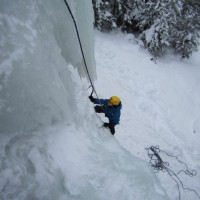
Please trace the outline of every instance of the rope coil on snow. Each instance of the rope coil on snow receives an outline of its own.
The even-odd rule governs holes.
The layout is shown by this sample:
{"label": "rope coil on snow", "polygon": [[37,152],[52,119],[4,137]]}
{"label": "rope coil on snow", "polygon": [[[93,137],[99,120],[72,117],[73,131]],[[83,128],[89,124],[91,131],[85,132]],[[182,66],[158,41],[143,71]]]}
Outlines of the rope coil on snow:
{"label": "rope coil on snow", "polygon": [[[198,198],[200,199],[200,195],[194,190],[189,188],[184,187],[183,183],[182,182],[178,176],[181,172],[183,172],[187,175],[191,177],[192,177],[198,174],[197,173],[195,170],[189,171],[189,169],[187,165],[183,162],[179,160],[177,156],[173,156],[162,150],[160,150],[159,146],[152,146],[148,148],[145,148],[147,151],[150,161],[149,161],[152,167],[154,168],[155,172],[156,173],[160,171],[164,171],[163,172],[167,171],[167,172],[172,179],[176,182],[178,189],[179,196],[179,200],[181,199],[180,186],[180,184],[183,190],[188,190],[195,193]],[[168,157],[172,157],[174,158],[180,163],[186,166],[186,170],[180,170],[180,171],[176,173],[172,171],[169,167],[169,163],[168,162],[164,162],[159,154],[161,152],[166,154]]]}

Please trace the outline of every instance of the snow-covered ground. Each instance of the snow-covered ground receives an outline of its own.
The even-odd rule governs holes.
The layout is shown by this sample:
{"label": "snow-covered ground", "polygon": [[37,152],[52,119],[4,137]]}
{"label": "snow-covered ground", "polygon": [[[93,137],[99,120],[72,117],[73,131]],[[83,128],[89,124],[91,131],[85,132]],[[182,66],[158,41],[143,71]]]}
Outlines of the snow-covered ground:
{"label": "snow-covered ground", "polygon": [[[139,47],[133,35],[114,34],[103,34],[97,31],[95,40],[96,74],[95,70],[93,48],[93,21],[92,1],[68,1],[76,18],[84,51],[92,80],[97,76],[95,83],[96,90],[100,98],[108,98],[113,95],[117,95],[121,98],[123,106],[120,125],[116,126],[116,133],[113,137],[107,129],[101,127],[102,121],[107,120],[101,115],[94,112],[93,105],[88,99],[91,89],[85,77],[86,75],[73,23],[63,1],[23,1],[1,0],[0,13],[0,29],[1,33],[0,52],[0,200],[128,200],[177,200],[179,195],[176,184],[172,178],[165,172],[155,173],[149,163],[146,148],[157,144],[161,149],[185,162],[191,170],[196,170],[197,175],[193,177],[179,174],[184,186],[200,192],[200,186],[200,119],[200,80],[199,53],[195,54],[190,60],[181,60],[176,57],[168,56],[155,62],[151,60],[149,53]],[[165,156],[163,160],[170,163],[170,168],[176,172],[186,168],[184,164],[177,163],[174,158]],[[182,200],[195,200],[199,197],[193,191],[182,191],[180,187]]]}
{"label": "snow-covered ground", "polygon": [[[149,160],[145,148],[158,145],[163,150],[167,152],[171,155],[178,156],[179,159],[187,164],[190,170],[195,169],[198,174],[193,177],[189,177],[184,174],[181,179],[185,187],[196,190],[198,193],[200,190],[200,147],[199,143],[200,139],[200,52],[194,54],[190,60],[181,60],[180,58],[169,55],[162,59],[155,61],[151,60],[151,55],[136,44],[136,40],[133,35],[129,34],[125,35],[121,34],[104,34],[96,31],[96,61],[98,78],[96,82],[96,90],[98,91],[100,98],[107,98],[113,95],[117,95],[121,98],[123,106],[120,125],[116,127],[116,132],[115,137],[124,148],[128,150],[131,154],[148,162]],[[178,192],[175,181],[165,172],[158,172],[158,176],[163,186],[168,192],[170,199],[174,199],[178,198]],[[175,172],[187,168],[183,165],[177,165],[173,158],[168,158],[164,159],[170,164],[169,168]],[[181,199],[199,199],[194,193],[181,190]]]}

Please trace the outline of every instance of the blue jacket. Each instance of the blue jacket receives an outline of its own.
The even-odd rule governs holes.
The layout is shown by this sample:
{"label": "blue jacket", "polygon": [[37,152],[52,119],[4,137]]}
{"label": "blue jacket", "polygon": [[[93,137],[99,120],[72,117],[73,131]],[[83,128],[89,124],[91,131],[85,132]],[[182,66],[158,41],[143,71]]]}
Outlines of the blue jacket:
{"label": "blue jacket", "polygon": [[95,98],[94,104],[101,104],[103,107],[105,115],[109,120],[109,123],[113,123],[111,124],[115,125],[119,124],[121,112],[122,105],[121,103],[117,106],[111,106],[113,107],[108,106],[108,103],[109,99],[97,99]]}

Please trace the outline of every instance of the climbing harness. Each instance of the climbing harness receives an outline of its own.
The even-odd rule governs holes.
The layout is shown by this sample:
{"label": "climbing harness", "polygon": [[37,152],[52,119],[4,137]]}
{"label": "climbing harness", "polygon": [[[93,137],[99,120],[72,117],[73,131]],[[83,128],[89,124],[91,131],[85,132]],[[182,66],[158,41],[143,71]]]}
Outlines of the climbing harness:
{"label": "climbing harness", "polygon": [[[149,161],[152,167],[154,168],[155,172],[156,173],[160,171],[167,172],[172,179],[176,182],[178,189],[179,196],[179,200],[181,200],[180,186],[180,184],[183,190],[188,190],[195,193],[198,198],[200,199],[200,195],[194,190],[189,188],[184,187],[183,183],[182,182],[178,176],[181,172],[183,172],[187,175],[191,177],[192,177],[198,174],[197,173],[195,170],[189,171],[188,166],[183,162],[179,160],[177,156],[173,156],[162,150],[160,150],[159,146],[152,146],[148,148],[145,148],[147,151],[150,161]],[[180,170],[180,171],[176,173],[172,171],[169,167],[169,163],[168,162],[164,162],[160,155],[160,153],[163,153],[169,157],[173,157],[174,158],[180,163],[186,166],[186,170]]]}
{"label": "climbing harness", "polygon": [[69,12],[74,24],[78,40],[78,41],[80,48],[84,63],[84,64],[88,77],[89,80],[92,88],[92,93],[94,92],[96,95],[98,100],[99,98],[95,89],[94,85],[90,76],[86,61],[83,50],[82,45],[79,34],[78,28],[74,17],[67,1],[68,0],[64,0],[66,6]]}

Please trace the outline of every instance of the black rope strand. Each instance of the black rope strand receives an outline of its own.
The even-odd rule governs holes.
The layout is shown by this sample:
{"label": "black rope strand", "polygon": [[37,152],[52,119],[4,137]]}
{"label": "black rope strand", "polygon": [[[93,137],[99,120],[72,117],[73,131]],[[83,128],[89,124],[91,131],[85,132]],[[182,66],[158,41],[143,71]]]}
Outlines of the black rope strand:
{"label": "black rope strand", "polygon": [[66,5],[72,19],[73,20],[76,32],[79,44],[83,58],[84,63],[85,67],[90,83],[92,87],[92,89],[95,93],[98,99],[99,99],[99,98],[95,89],[94,85],[90,76],[89,72],[85,58],[83,50],[82,45],[79,34],[78,28],[75,20],[70,8],[68,3],[67,0],[64,0],[65,4]]}
{"label": "black rope strand", "polygon": [[[179,200],[181,199],[180,184],[183,190],[187,190],[195,193],[198,198],[200,199],[200,195],[194,190],[186,187],[185,188],[182,182],[178,176],[181,172],[183,172],[187,175],[191,177],[195,176],[197,173],[195,170],[189,171],[189,169],[187,165],[185,163],[178,159],[178,157],[176,156],[169,155],[168,153],[164,151],[159,149],[159,146],[151,146],[150,148],[146,148],[146,149],[148,153],[149,158],[150,156],[150,161],[151,165],[154,169],[156,173],[160,171],[164,171],[163,172],[167,171],[167,172],[172,179],[176,182],[178,190],[179,196]],[[169,164],[168,162],[164,162],[159,154],[160,152],[165,153],[167,156],[175,158],[178,162],[186,166],[186,170],[180,170],[180,171],[176,173],[171,170],[168,166],[169,166]]]}
{"label": "black rope strand", "polygon": [[185,163],[178,159],[178,157],[176,156],[171,155],[166,152],[162,150],[159,151],[162,152],[166,154],[167,156],[175,158],[178,162],[184,165],[185,165],[186,170],[179,170],[181,171],[177,172],[177,175],[181,173],[182,172],[191,177],[196,176],[194,175],[198,175],[197,174],[196,170],[192,170],[190,171],[188,167]]}
{"label": "black rope strand", "polygon": [[[175,182],[179,183],[178,182],[180,183],[182,188],[184,189],[182,190],[187,190],[195,193],[198,197],[200,200],[200,197],[198,193],[194,190],[186,187],[184,187],[183,183],[178,176],[179,175],[175,173],[170,169],[166,167],[165,166],[166,170],[171,177],[173,176],[176,177],[172,179],[176,180],[174,179],[176,178],[178,181]],[[180,195],[180,190],[179,193]],[[183,171],[182,169],[181,171]]]}

